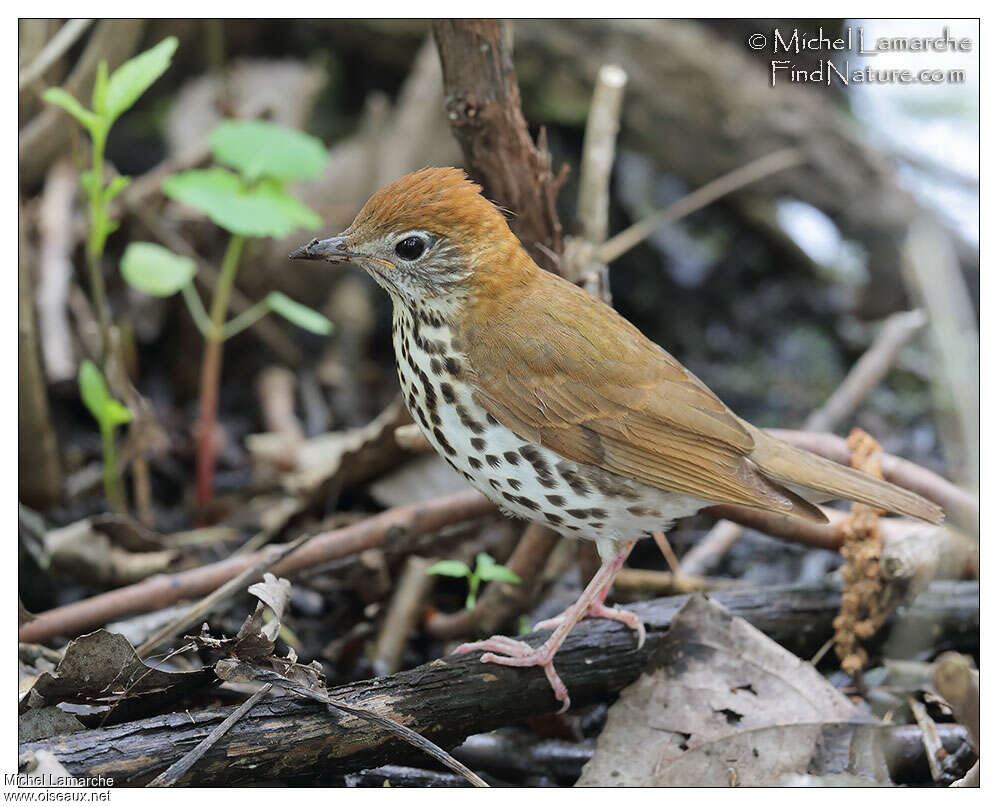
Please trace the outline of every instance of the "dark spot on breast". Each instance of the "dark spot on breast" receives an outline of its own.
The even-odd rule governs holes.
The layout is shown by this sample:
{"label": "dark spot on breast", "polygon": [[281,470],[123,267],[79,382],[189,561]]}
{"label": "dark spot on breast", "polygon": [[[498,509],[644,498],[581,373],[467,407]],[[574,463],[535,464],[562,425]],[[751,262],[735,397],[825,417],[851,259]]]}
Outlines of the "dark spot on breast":
{"label": "dark spot on breast", "polygon": [[472,418],[465,407],[460,404],[456,404],[456,412],[460,420],[464,426],[475,434],[480,434],[485,431],[484,426]]}
{"label": "dark spot on breast", "polygon": [[494,425],[499,425],[499,423],[491,414],[487,413],[487,422],[491,425],[496,426]]}
{"label": "dark spot on breast", "polygon": [[430,410],[430,417],[433,424],[437,426],[441,426],[441,419],[436,409],[432,409],[434,410]]}
{"label": "dark spot on breast", "polygon": [[492,454],[488,454],[484,456],[486,461],[491,467],[496,468],[500,467],[500,461],[498,457]]}
{"label": "dark spot on breast", "polygon": [[441,375],[443,368],[440,361],[436,357],[432,357],[430,362],[431,370],[434,375]]}
{"label": "dark spot on breast", "polygon": [[591,508],[589,512],[592,518],[604,519],[608,517],[607,511],[601,508]]}
{"label": "dark spot on breast", "polygon": [[516,452],[512,451],[506,451],[503,456],[511,465],[516,466],[520,463],[520,456]]}
{"label": "dark spot on breast", "polygon": [[484,450],[486,445],[485,440],[479,437],[473,437],[470,441],[471,445],[475,450],[480,451]]}
{"label": "dark spot on breast", "polygon": [[501,490],[502,486],[498,480],[494,479],[489,479],[489,484],[497,491]]}
{"label": "dark spot on breast", "polygon": [[440,391],[442,396],[447,403],[454,403],[455,399],[455,395],[453,387],[449,383],[445,382],[440,384]]}
{"label": "dark spot on breast", "polygon": [[560,495],[547,495],[546,499],[552,504],[560,507],[565,505],[565,498]]}
{"label": "dark spot on breast", "polygon": [[474,478],[471,474],[466,471],[462,471],[462,473],[467,480],[471,482],[474,482]]}
{"label": "dark spot on breast", "polygon": [[588,517],[589,511],[586,509],[574,508],[576,509],[567,509],[567,514],[575,518],[584,519]]}
{"label": "dark spot on breast", "polygon": [[576,495],[585,497],[590,494],[590,489],[582,477],[565,462],[559,462],[555,467]]}
{"label": "dark spot on breast", "polygon": [[545,517],[548,522],[554,525],[560,525],[563,520],[561,516],[554,514],[546,512]]}
{"label": "dark spot on breast", "polygon": [[472,467],[477,470],[481,469],[483,463],[477,458],[473,457],[469,457],[468,461],[471,466]]}
{"label": "dark spot on breast", "polygon": [[461,377],[462,368],[460,362],[452,356],[449,356],[444,359],[444,366],[447,372],[452,376],[456,378]]}
{"label": "dark spot on breast", "polygon": [[605,526],[604,522],[594,521],[596,522],[589,522],[588,526],[595,529],[599,529]]}
{"label": "dark spot on breast", "polygon": [[447,440],[439,427],[433,427],[433,434],[440,444],[441,448],[449,455],[453,456],[457,453]]}
{"label": "dark spot on breast", "polygon": [[431,408],[436,408],[437,404],[437,400],[436,393],[427,376],[423,370],[418,370],[418,375],[422,385],[427,406]]}
{"label": "dark spot on breast", "polygon": [[659,517],[660,513],[653,508],[641,505],[636,505],[627,507],[627,511],[631,514],[637,517]]}
{"label": "dark spot on breast", "polygon": [[522,485],[520,481],[515,478],[508,478],[507,482],[514,491],[518,491]]}
{"label": "dark spot on breast", "polygon": [[527,497],[523,496],[515,496],[512,500],[529,510],[534,511],[538,510],[539,506],[534,501]]}

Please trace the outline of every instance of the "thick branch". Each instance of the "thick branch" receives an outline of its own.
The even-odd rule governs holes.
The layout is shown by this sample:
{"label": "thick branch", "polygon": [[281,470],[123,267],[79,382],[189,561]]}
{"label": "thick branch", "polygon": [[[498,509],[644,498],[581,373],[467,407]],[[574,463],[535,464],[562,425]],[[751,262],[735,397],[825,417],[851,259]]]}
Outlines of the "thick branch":
{"label": "thick branch", "polygon": [[[323,705],[286,696],[261,702],[210,749],[197,764],[197,784],[223,785],[270,778],[286,779],[359,770],[386,763],[424,762],[421,753],[359,718],[327,712]],[[481,664],[475,654],[449,657],[394,676],[337,687],[329,694],[348,705],[365,707],[403,724],[446,748],[471,735],[553,711],[557,706],[543,672],[539,668],[519,669]],[[20,745],[19,752],[51,750],[72,775],[82,776],[102,773],[121,785],[139,785],[148,781],[209,734],[231,713],[231,707],[181,712]],[[630,606],[648,625],[648,641],[637,651],[632,632],[602,619],[579,624],[557,656],[558,669],[578,707],[605,698],[635,680],[664,637],[672,618],[688,598],[674,597]],[[835,588],[802,587],[752,591],[719,592],[711,595],[731,611],[798,653],[811,653],[830,634],[841,596]],[[906,611],[906,620],[926,637],[943,636],[958,646],[978,646],[978,583],[936,584]],[[537,645],[543,634],[534,634],[526,639]]]}
{"label": "thick branch", "polygon": [[552,173],[550,156],[545,146],[543,130],[537,144],[532,142],[521,108],[520,95],[504,24],[494,19],[463,20],[434,20],[433,29],[442,64],[445,89],[445,107],[454,135],[461,145],[467,168],[474,179],[483,185],[486,196],[497,204],[515,213],[509,225],[541,267],[554,271],[558,268],[552,257],[562,252],[562,229],[554,205],[560,182]]}

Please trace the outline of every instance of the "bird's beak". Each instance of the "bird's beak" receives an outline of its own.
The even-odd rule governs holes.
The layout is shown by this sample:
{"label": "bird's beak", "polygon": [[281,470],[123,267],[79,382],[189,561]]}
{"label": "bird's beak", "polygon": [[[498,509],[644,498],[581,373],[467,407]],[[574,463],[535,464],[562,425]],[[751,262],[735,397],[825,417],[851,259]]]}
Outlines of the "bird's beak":
{"label": "bird's beak", "polygon": [[346,241],[341,235],[321,240],[315,238],[307,244],[295,250],[289,255],[290,259],[326,260],[335,263],[341,263],[366,257],[362,254],[351,252],[346,249]]}

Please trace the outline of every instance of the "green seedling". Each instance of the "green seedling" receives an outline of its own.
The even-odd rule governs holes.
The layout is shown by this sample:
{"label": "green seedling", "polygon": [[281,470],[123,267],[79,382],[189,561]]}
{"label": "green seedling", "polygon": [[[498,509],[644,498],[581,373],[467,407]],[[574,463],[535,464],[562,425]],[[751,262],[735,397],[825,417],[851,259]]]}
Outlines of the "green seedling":
{"label": "green seedling", "polygon": [[286,182],[318,176],[326,160],[326,151],[315,137],[267,122],[234,120],[221,123],[212,135],[211,144],[217,167],[183,172],[164,181],[164,194],[201,212],[230,234],[208,311],[194,286],[195,262],[153,243],[130,244],[121,261],[121,271],[128,284],[150,295],[165,297],[180,292],[206,342],[201,374],[197,472],[197,501],[205,505],[212,497],[216,447],[215,434],[218,406],[218,391],[224,342],[273,311],[306,331],[326,335],[333,329],[331,323],[322,315],[276,291],[232,319],[226,322],[230,296],[247,239],[258,237],[284,237],[301,228],[319,228],[321,219],[286,190]]}
{"label": "green seedling", "polygon": [[78,375],[78,382],[82,401],[98,423],[102,439],[103,461],[103,475],[105,495],[112,507],[117,511],[125,511],[125,502],[118,482],[117,469],[117,450],[115,440],[115,427],[131,422],[132,416],[130,410],[118,401],[111,397],[104,378],[97,366],[89,360],[85,360],[81,363]]}
{"label": "green seedling", "polygon": [[468,579],[468,589],[465,608],[471,611],[475,606],[478,590],[482,581],[499,581],[517,584],[521,582],[520,577],[504,566],[496,563],[494,559],[486,553],[478,553],[476,560],[476,566],[474,572],[464,562],[451,560],[440,561],[434,564],[427,570],[427,574]]}
{"label": "green seedling", "polygon": [[92,97],[92,109],[86,109],[78,100],[61,88],[53,87],[46,90],[42,97],[48,102],[59,106],[75,118],[88,133],[92,143],[92,161],[90,169],[82,174],[81,183],[88,196],[89,224],[86,251],[93,305],[100,325],[103,352],[106,357],[109,346],[109,316],[101,264],[107,238],[117,229],[118,223],[110,217],[110,202],[129,185],[130,178],[118,175],[105,184],[104,167],[104,153],[109,131],[116,120],[165,72],[178,45],[178,38],[170,36],[149,50],[127,61],[109,76],[106,60],[99,62]]}

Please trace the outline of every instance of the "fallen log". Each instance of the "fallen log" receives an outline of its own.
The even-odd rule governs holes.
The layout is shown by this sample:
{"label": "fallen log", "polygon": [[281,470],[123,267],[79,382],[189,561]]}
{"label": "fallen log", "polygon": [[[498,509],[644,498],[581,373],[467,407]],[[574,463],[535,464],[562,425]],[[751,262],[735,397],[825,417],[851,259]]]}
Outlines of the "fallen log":
{"label": "fallen log", "polygon": [[[261,701],[220,739],[181,782],[198,785],[230,785],[265,779],[295,780],[363,770],[385,764],[425,764],[420,753],[367,722],[300,698],[284,695]],[[448,749],[467,737],[553,711],[558,708],[544,674],[538,668],[520,669],[480,664],[475,655],[448,656],[407,672],[333,688],[330,696],[351,706],[367,708],[404,725]],[[206,737],[231,713],[232,708],[214,708],[198,711],[184,711],[19,745],[20,756],[39,751],[51,751],[74,776],[110,775],[118,786],[142,786]],[[635,649],[633,633],[605,620],[584,621],[570,636],[557,658],[558,669],[577,707],[603,699],[634,681],[663,639],[673,617],[688,599],[684,595],[630,605],[646,624],[649,637],[643,649]],[[793,651],[806,657],[828,638],[841,601],[839,589],[829,586],[717,592],[711,596]],[[958,650],[978,647],[979,582],[936,582],[888,624],[920,636],[937,650],[941,641]],[[544,634],[525,637],[536,646]]]}

